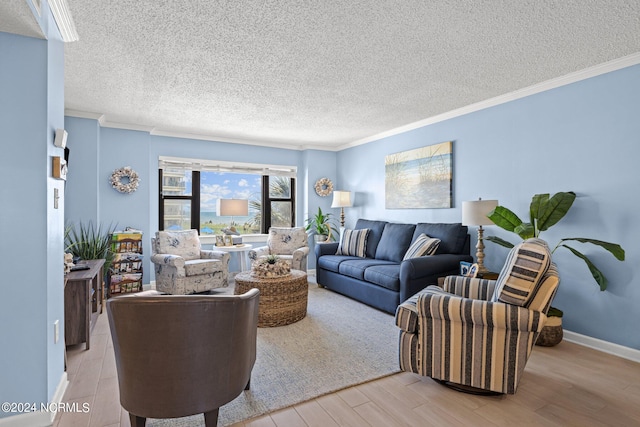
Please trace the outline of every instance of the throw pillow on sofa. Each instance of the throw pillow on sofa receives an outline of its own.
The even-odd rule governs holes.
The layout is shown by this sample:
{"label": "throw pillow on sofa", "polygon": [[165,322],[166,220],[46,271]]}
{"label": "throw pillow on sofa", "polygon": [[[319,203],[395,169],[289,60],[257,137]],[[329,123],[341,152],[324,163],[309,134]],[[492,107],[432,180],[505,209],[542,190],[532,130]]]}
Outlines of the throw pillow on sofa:
{"label": "throw pillow on sofa", "polygon": [[345,229],[340,242],[336,255],[343,255],[361,257],[365,257],[367,239],[370,229],[356,229],[358,230]]}
{"label": "throw pillow on sofa", "polygon": [[403,260],[414,258],[426,255],[433,255],[439,247],[441,240],[436,238],[432,238],[422,232],[415,241],[409,248],[405,254]]}

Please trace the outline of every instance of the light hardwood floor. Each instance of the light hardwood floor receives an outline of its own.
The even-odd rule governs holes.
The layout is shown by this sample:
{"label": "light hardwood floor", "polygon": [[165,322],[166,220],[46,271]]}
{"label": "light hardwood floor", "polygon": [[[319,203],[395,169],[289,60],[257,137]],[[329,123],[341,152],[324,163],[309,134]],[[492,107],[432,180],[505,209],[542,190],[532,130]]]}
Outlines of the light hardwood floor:
{"label": "light hardwood floor", "polygon": [[[430,379],[407,373],[402,373],[353,387],[250,420],[235,424],[234,427],[291,427],[372,426],[376,427],[419,426],[640,426],[640,364],[567,342],[563,342],[554,348],[535,347],[516,394],[511,396],[488,397],[465,394],[448,389]],[[68,348],[68,374],[70,383],[64,397],[65,402],[89,403],[91,409],[86,413],[59,413],[54,422],[55,427],[88,426],[129,426],[128,414],[120,407],[115,364],[106,312],[101,314],[92,335],[90,351],[84,351],[84,344]]]}

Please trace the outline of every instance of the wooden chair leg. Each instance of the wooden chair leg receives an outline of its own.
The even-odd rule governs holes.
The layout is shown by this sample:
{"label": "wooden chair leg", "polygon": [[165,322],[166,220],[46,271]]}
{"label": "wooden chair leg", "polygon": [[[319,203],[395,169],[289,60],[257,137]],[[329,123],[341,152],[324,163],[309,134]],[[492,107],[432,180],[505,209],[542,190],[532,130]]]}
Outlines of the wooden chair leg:
{"label": "wooden chair leg", "polygon": [[140,417],[133,414],[129,413],[129,415],[131,427],[145,427],[146,423],[146,418],[144,417]]}
{"label": "wooden chair leg", "polygon": [[212,411],[204,413],[205,421],[205,426],[208,427],[216,427],[218,418],[219,408]]}

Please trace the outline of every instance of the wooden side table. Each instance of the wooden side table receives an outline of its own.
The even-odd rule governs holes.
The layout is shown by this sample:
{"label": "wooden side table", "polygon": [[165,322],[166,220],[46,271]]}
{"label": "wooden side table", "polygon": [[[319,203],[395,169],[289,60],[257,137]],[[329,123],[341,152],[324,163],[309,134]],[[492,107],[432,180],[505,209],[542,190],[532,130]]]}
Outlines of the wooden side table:
{"label": "wooden side table", "polygon": [[476,277],[478,278],[491,280],[495,280],[499,277],[499,273],[492,272],[488,272],[483,274],[482,273],[478,273]]}
{"label": "wooden side table", "polygon": [[66,276],[64,294],[65,322],[65,342],[67,346],[85,342],[87,351],[90,347],[90,334],[98,315],[102,313],[103,297],[104,259],[82,261],[78,263],[88,265],[89,269],[69,272]]}

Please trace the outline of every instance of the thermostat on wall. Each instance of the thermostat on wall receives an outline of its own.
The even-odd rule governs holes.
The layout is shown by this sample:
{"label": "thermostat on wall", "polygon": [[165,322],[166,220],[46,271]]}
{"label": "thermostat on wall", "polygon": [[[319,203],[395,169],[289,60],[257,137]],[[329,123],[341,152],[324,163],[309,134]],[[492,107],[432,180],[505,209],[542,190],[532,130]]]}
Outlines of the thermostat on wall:
{"label": "thermostat on wall", "polygon": [[54,141],[54,145],[57,147],[64,148],[66,147],[67,138],[68,134],[64,129],[56,129]]}

